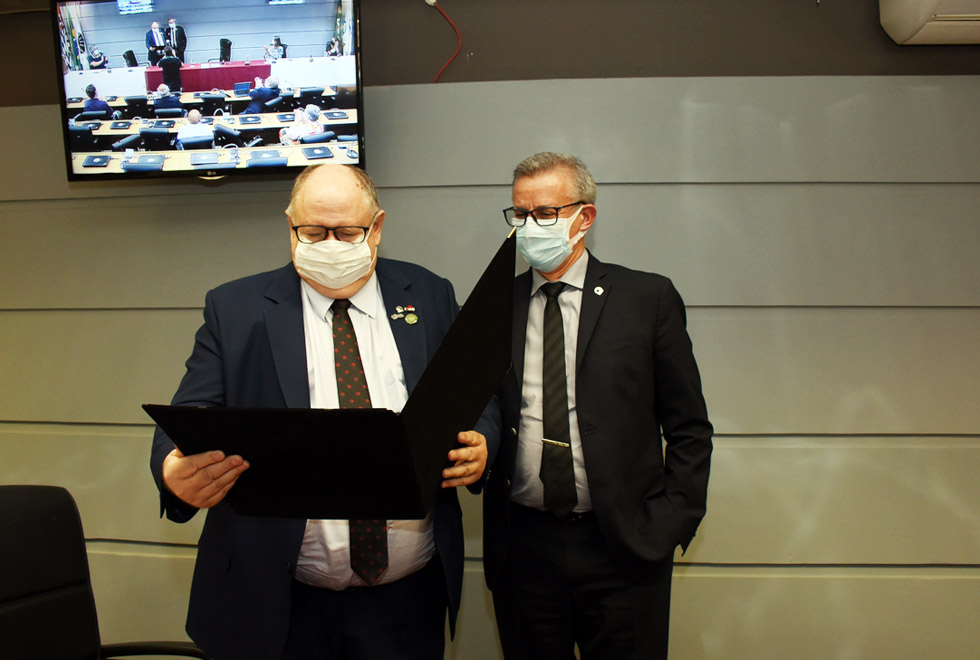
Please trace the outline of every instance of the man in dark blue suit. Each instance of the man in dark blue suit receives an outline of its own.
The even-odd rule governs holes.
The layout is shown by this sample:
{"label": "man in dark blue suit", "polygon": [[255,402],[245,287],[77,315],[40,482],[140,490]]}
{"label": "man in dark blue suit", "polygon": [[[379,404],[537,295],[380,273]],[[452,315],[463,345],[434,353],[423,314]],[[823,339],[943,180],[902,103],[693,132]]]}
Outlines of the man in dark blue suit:
{"label": "man in dark blue suit", "polygon": [[265,111],[265,103],[280,96],[279,81],[277,77],[273,76],[269,76],[265,81],[258,77],[255,78],[255,86],[249,93],[251,102],[241,114],[257,114]]}
{"label": "man in dark blue suit", "polygon": [[668,278],[601,262],[585,248],[583,239],[597,215],[594,179],[580,160],[565,154],[540,153],[523,160],[514,171],[511,207],[503,212],[509,224],[517,227],[517,245],[532,268],[514,281],[513,367],[501,387],[501,428],[486,433],[492,445],[500,437],[484,494],[484,563],[506,659],[571,659],[576,645],[582,659],[666,660],[673,555],[678,545],[686,550],[705,511],[712,435],[681,298]]}
{"label": "man in dark blue suit", "polygon": [[[189,520],[201,507],[209,509],[199,544],[186,628],[191,638],[216,660],[393,660],[442,660],[446,609],[452,631],[461,593],[463,554],[462,521],[455,486],[476,486],[487,463],[486,439],[476,431],[460,432],[434,509],[422,521],[383,521],[388,556],[379,558],[381,574],[363,571],[353,549],[349,521],[263,518],[238,515],[223,499],[249,465],[240,457],[214,452],[184,456],[159,428],[154,437],[151,465],[166,516],[178,522]],[[362,358],[369,406],[400,410],[458,311],[451,283],[418,266],[376,257],[386,213],[379,208],[376,190],[366,172],[351,166],[310,167],[297,178],[286,214],[290,224],[293,264],[226,284],[207,293],[203,319],[184,377],[173,400],[174,405],[321,408],[347,407],[338,379],[347,379],[335,365],[335,351],[345,339],[332,334],[349,323]],[[370,480],[372,466],[350,465]],[[303,461],[303,456],[283,456],[282,461]]]}

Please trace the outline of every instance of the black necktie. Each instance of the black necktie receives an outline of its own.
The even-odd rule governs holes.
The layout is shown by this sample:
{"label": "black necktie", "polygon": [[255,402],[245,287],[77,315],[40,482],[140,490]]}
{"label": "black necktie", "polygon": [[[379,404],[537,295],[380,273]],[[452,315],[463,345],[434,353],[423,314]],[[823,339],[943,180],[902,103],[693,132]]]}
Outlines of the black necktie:
{"label": "black necktie", "polygon": [[543,439],[540,475],[543,484],[545,507],[559,518],[565,518],[577,504],[577,498],[570,441],[563,325],[558,296],[563,286],[560,281],[543,285],[542,289],[547,297],[544,313],[543,352]]}
{"label": "black necktie", "polygon": [[[372,408],[370,396],[356,338],[349,314],[350,300],[338,299],[333,302],[333,337],[339,405],[340,409],[357,408]],[[368,584],[373,584],[388,566],[387,533],[386,520],[349,520],[351,569]]]}

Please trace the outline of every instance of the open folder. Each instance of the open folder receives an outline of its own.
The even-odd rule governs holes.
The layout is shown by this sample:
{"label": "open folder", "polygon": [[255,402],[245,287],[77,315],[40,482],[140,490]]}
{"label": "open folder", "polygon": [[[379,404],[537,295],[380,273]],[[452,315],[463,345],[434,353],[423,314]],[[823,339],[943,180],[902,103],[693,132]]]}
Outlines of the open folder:
{"label": "open folder", "polygon": [[290,518],[335,519],[365,518],[386,519],[421,519],[430,510],[439,491],[448,451],[455,446],[457,432],[473,428],[510,364],[515,253],[514,235],[503,242],[468,298],[400,413],[382,409],[321,409],[199,407],[144,404],[143,408],[186,456],[216,449],[245,458],[251,464],[228,493],[227,499],[239,514]]}

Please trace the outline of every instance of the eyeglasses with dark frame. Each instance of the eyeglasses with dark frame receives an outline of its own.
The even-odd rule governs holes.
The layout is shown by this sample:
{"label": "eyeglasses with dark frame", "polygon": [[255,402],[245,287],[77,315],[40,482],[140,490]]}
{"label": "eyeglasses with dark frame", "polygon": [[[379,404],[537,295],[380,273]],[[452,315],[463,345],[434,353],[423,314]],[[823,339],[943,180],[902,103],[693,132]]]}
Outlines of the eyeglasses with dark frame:
{"label": "eyeglasses with dark frame", "polygon": [[300,243],[313,244],[325,240],[331,232],[336,240],[353,244],[358,244],[364,241],[373,223],[368,227],[352,226],[328,227],[317,225],[305,225],[291,226]]}
{"label": "eyeglasses with dark frame", "polygon": [[533,218],[536,224],[540,226],[551,226],[556,224],[561,210],[573,206],[586,204],[585,200],[559,206],[540,207],[530,210],[512,207],[503,210],[504,217],[508,225],[515,227],[522,227],[526,222],[527,217]]}

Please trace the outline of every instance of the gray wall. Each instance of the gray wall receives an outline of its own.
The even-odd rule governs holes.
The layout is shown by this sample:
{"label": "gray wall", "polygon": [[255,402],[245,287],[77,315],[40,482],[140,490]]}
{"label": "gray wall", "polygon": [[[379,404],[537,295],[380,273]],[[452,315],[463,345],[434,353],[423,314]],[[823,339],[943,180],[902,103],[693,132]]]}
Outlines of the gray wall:
{"label": "gray wall", "polygon": [[[365,94],[369,166],[389,215],[381,251],[387,256],[419,261],[455,281],[461,302],[506,232],[499,210],[509,204],[508,173],[518,159],[541,148],[581,155],[599,180],[599,217],[587,243],[602,259],[670,275],[689,305],[689,323],[717,436],[707,518],[673,579],[672,656],[678,658],[967,658],[980,656],[975,620],[980,608],[980,486],[976,476],[980,447],[980,266],[980,140],[971,129],[980,103],[980,78],[945,74],[976,57],[976,48],[901,48],[879,41],[878,25],[855,27],[873,2],[796,3],[776,21],[765,20],[763,2],[742,3],[750,43],[737,43],[713,21],[732,12],[708,1],[700,31],[682,19],[680,3],[614,3],[597,16],[594,3],[521,3],[521,22],[504,1],[496,18],[474,0],[442,3],[474,46],[500,48],[502,22],[520,34],[575,13],[565,26],[607,35],[613,18],[629,33],[639,21],[660,37],[665,19],[690,38],[669,64],[612,43],[613,78],[590,77],[573,38],[555,39],[565,62],[540,57],[540,42],[523,38],[526,81],[501,81],[479,47],[446,70],[473,83],[372,85]],[[0,483],[59,483],[72,490],[82,511],[105,640],[180,637],[200,520],[181,526],[160,520],[146,462],[152,432],[138,404],[168,401],[182,372],[207,289],[227,279],[283,264],[288,257],[284,209],[289,181],[66,183],[59,135],[45,132],[58,118],[55,94],[35,105],[0,102],[3,123],[11,157],[0,164]],[[448,25],[422,3],[365,1],[375,34],[417,43],[413,64],[388,51],[383,75],[399,83],[429,80],[455,46]],[[499,658],[481,567],[479,499],[465,494],[467,574],[459,639],[446,656],[466,660]],[[809,57],[774,35],[808,32]],[[798,73],[834,75],[783,75],[762,61],[790,60]],[[729,69],[702,76],[723,61],[711,42],[729,45]],[[28,14],[2,17],[6,26],[33,21]],[[516,54],[498,59],[508,74]]]}

